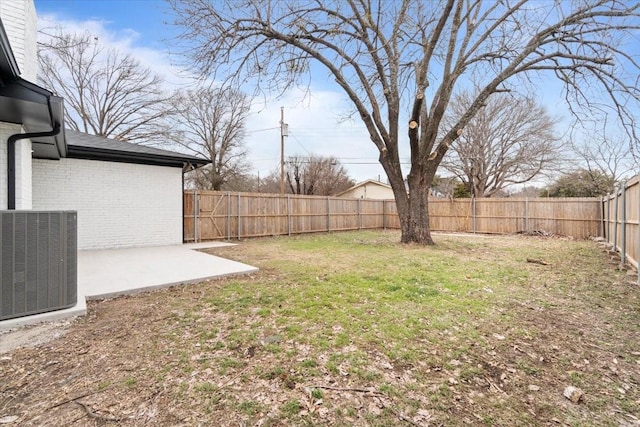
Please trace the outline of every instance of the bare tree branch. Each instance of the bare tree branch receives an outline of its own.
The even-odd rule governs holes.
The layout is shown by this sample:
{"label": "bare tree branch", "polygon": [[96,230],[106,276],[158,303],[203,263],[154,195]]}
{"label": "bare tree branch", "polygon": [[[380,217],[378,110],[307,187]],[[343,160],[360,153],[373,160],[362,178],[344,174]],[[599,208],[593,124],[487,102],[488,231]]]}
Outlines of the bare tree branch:
{"label": "bare tree branch", "polygon": [[[640,28],[639,4],[620,0],[584,0],[548,2],[503,0],[485,3],[479,0],[440,0],[427,5],[419,0],[371,1],[280,0],[274,3],[255,0],[168,0],[176,13],[176,24],[181,27],[186,58],[204,75],[235,83],[253,83],[258,90],[281,93],[322,69],[340,87],[365,125],[394,192],[401,224],[403,242],[432,243],[427,206],[429,187],[441,162],[468,125],[496,94],[509,91],[515,94],[530,91],[532,78],[547,78],[561,83],[572,112],[578,117],[595,106],[610,109],[636,144],[636,111],[640,98],[638,79],[639,63],[629,48]],[[454,122],[444,120],[453,98],[467,89],[474,80],[480,88]],[[408,145],[412,165],[408,175],[401,169],[400,152]],[[401,119],[408,119],[407,139],[400,137]],[[521,174],[524,167],[513,165]]]}
{"label": "bare tree branch", "polygon": [[[511,185],[529,182],[540,174],[544,169],[557,164],[559,149],[559,139],[554,130],[554,121],[543,107],[530,98],[513,97],[507,93],[493,96],[467,125],[459,137],[452,145],[441,165],[460,179],[474,197],[490,197],[500,192]],[[471,92],[463,92],[452,100],[445,122],[449,123],[457,121],[457,117],[466,111],[474,96]]]}
{"label": "bare tree branch", "polygon": [[[592,174],[596,173],[613,178],[613,182],[619,182],[637,173],[639,164],[632,151],[629,142],[624,139],[622,134],[607,136],[602,130],[595,126],[591,126],[581,131],[577,131],[572,134],[570,148],[577,157],[573,163],[576,169],[580,168]],[[606,122],[606,117],[595,117],[601,122]]]}
{"label": "bare tree branch", "polygon": [[162,79],[129,55],[101,46],[99,40],[89,34],[73,34],[60,31],[54,34],[49,34],[47,39],[39,44],[39,81],[65,99],[65,125],[78,131],[125,141],[147,144],[162,144],[166,142],[167,130],[164,120],[168,114],[167,102],[170,97],[164,93]]}
{"label": "bare tree branch", "polygon": [[346,170],[335,157],[326,157],[313,155],[308,157],[304,157],[294,156],[289,158],[286,164],[285,174],[289,193],[293,194],[316,195],[334,195],[349,188],[356,183],[348,176],[348,174]]}
{"label": "bare tree branch", "polygon": [[236,89],[202,88],[177,95],[172,102],[173,112],[171,118],[174,131],[172,139],[177,143],[197,155],[212,160],[211,164],[196,170],[188,176],[196,188],[208,190],[222,190],[229,181],[236,181],[239,175],[245,174],[249,166],[246,157],[246,150],[244,146],[245,123],[249,113],[250,104],[247,96]]}

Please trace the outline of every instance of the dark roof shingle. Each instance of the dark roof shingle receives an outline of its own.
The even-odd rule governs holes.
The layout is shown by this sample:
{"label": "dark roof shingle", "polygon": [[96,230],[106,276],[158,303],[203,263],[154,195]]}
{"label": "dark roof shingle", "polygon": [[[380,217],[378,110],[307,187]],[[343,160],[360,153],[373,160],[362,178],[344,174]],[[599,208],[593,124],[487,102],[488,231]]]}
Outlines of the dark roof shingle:
{"label": "dark roof shingle", "polygon": [[211,163],[208,159],[171,151],[112,139],[88,134],[69,129],[65,129],[68,152],[68,157],[101,160],[172,166],[180,166],[188,164],[198,167]]}

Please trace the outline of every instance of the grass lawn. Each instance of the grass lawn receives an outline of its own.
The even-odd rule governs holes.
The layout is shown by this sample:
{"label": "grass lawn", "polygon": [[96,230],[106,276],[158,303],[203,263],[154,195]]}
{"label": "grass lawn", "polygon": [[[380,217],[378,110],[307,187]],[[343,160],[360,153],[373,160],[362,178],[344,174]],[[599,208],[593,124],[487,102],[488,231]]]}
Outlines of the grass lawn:
{"label": "grass lawn", "polygon": [[[37,348],[18,349],[0,359],[0,417],[17,416],[16,425],[231,426],[457,426],[480,425],[511,426],[640,426],[640,288],[592,242],[512,236],[436,236],[437,247],[400,246],[398,232],[374,231],[337,233],[249,240],[236,247],[216,249],[213,253],[260,267],[258,275],[177,287],[140,295],[92,303],[86,318],[75,320],[64,336]],[[562,396],[566,386],[578,387],[584,394],[577,404]],[[533,264],[526,259],[541,260],[549,265]]]}

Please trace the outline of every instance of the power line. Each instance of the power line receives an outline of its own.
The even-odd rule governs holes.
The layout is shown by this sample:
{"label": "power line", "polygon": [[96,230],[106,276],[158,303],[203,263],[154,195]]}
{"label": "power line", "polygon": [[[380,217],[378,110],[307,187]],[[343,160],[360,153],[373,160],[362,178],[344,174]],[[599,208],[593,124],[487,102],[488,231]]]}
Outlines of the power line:
{"label": "power line", "polygon": [[288,134],[294,138],[294,139],[303,150],[309,154],[309,156],[312,156],[312,153],[308,150],[303,145],[300,141],[295,135],[293,132],[291,132]]}
{"label": "power line", "polygon": [[266,131],[272,130],[276,130],[281,128],[279,127],[275,127],[271,128],[267,128],[254,130],[248,131],[245,132],[248,134],[249,134]]}

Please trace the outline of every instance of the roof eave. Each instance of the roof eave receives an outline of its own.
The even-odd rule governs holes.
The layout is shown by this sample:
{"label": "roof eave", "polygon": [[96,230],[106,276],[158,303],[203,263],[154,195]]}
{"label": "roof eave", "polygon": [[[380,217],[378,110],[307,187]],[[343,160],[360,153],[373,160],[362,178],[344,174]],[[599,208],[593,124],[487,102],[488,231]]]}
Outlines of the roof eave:
{"label": "roof eave", "polygon": [[67,157],[88,160],[97,160],[141,164],[158,166],[183,167],[187,165],[191,165],[197,168],[205,165],[211,163],[209,160],[197,158],[172,156],[164,156],[155,154],[141,153],[135,153],[131,152],[80,146],[68,145],[67,150]]}
{"label": "roof eave", "polygon": [[22,125],[24,130],[28,133],[47,133],[58,127],[62,131],[55,136],[47,137],[32,138],[33,157],[58,158],[66,156],[66,146],[64,132],[64,111],[62,98],[54,96],[52,92],[20,77],[20,70],[1,19],[0,20],[0,121]]}

